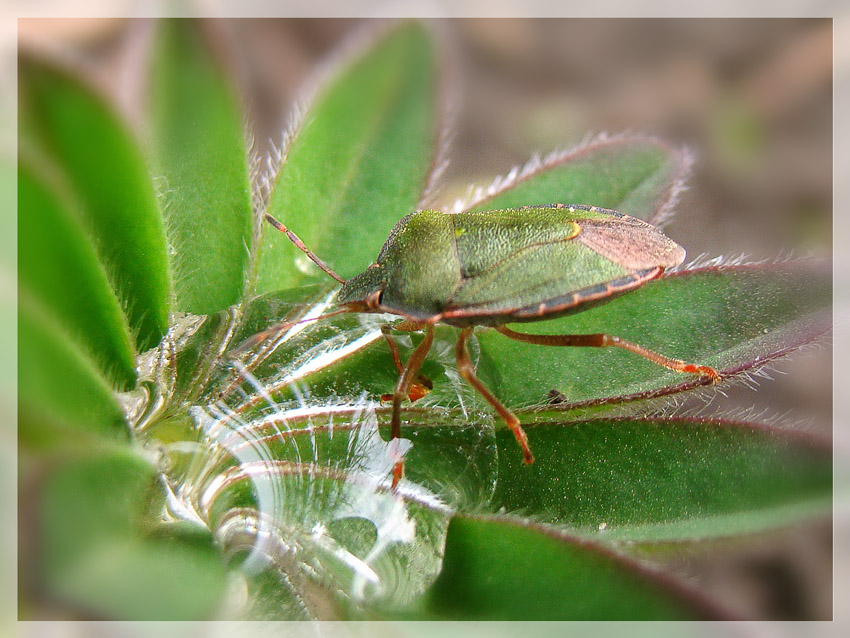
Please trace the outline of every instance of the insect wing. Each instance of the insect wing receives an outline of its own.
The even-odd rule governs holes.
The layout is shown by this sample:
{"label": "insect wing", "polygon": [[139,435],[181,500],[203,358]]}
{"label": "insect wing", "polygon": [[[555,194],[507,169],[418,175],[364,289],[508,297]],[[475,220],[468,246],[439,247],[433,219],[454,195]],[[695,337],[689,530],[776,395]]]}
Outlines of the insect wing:
{"label": "insect wing", "polygon": [[[506,211],[497,211],[490,224],[492,231],[500,240],[488,264],[484,257],[488,248],[462,244],[478,238],[474,233],[463,232],[458,237],[458,248],[465,276],[449,300],[444,312],[445,318],[517,316],[529,318],[564,310],[593,299],[598,299],[631,289],[657,276],[664,268],[676,265],[684,259],[684,250],[650,224],[612,211],[587,207],[537,207],[513,210],[525,214],[529,226],[537,225],[536,234],[505,229]],[[512,251],[506,248],[512,234],[515,240]],[[552,230],[553,220],[561,230],[560,236]],[[470,220],[458,218],[461,225],[469,225]]]}

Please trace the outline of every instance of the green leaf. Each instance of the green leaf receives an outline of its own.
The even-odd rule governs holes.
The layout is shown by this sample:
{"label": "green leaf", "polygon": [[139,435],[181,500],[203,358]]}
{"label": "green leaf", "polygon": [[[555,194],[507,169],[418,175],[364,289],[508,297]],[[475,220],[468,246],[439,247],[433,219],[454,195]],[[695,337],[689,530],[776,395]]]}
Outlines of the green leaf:
{"label": "green leaf", "polygon": [[50,474],[41,501],[43,557],[42,576],[54,595],[93,616],[129,620],[170,620],[197,619],[212,614],[224,591],[225,572],[222,561],[208,531],[192,526],[153,526],[157,508],[162,506],[163,495],[156,479],[156,469],[146,461],[130,453],[116,453],[106,456],[76,460],[62,465]]}
{"label": "green leaf", "polygon": [[128,315],[130,324],[136,333],[137,349],[144,350],[157,344],[168,328],[169,275],[163,226],[150,178],[137,143],[111,106],[78,78],[48,63],[29,57],[22,57],[19,68],[21,135],[35,146],[51,154],[57,165],[68,178],[81,205],[80,212],[87,232],[91,235]]}
{"label": "green leaf", "polygon": [[732,422],[691,419],[618,419],[526,424],[526,430],[536,463],[526,467],[512,434],[506,430],[497,431],[499,476],[491,510],[520,511],[534,519],[566,525],[599,540],[649,542],[708,539],[760,531],[795,522],[817,513],[829,512],[831,500],[832,470],[830,447],[797,432],[787,432],[775,427]]}
{"label": "green leaf", "polygon": [[[284,163],[276,177],[268,211],[293,229],[312,250],[346,278],[362,272],[375,258],[393,226],[400,218],[416,209],[428,180],[436,150],[437,124],[437,49],[427,28],[420,22],[404,22],[389,31],[322,90],[286,149]],[[264,223],[260,242],[256,291],[262,293],[296,285],[305,280],[305,273],[325,277],[278,231]]]}
{"label": "green leaf", "polygon": [[[698,269],[668,275],[606,303],[560,319],[514,326],[517,331],[538,334],[569,334],[606,333],[632,341],[666,356],[713,367],[727,377],[750,369],[810,341],[827,330],[831,300],[831,281],[827,271],[801,262]],[[557,391],[563,404],[604,400],[618,401],[684,390],[706,382],[700,377],[673,372],[631,353],[615,348],[546,347],[519,343],[491,330],[479,332],[480,355],[478,375],[501,400],[512,406],[542,405],[551,390]]]}
{"label": "green leaf", "polygon": [[104,375],[122,389],[129,389],[135,384],[136,376],[132,338],[125,317],[91,240],[69,209],[70,196],[51,186],[45,179],[38,177],[34,165],[22,158],[19,165],[18,178],[18,236],[23,249],[19,252],[18,271],[20,284],[39,300],[42,307],[49,308],[58,322],[83,345],[89,355],[97,361]]}
{"label": "green leaf", "polygon": [[67,447],[71,441],[81,438],[84,444],[88,444],[90,439],[104,437],[126,441],[129,433],[122,411],[114,398],[112,387],[91,359],[84,353],[79,345],[72,340],[29,299],[23,294],[19,300],[18,323],[18,395],[21,409],[20,432],[22,441],[29,443],[43,442],[51,433],[59,435],[56,444]]}
{"label": "green leaf", "polygon": [[482,193],[465,209],[477,211],[532,205],[545,205],[555,203],[592,205],[612,209],[658,224],[666,218],[688,172],[690,161],[686,153],[678,151],[655,139],[623,136],[614,138],[602,138],[561,154],[555,154],[517,179],[508,180],[492,193]]}
{"label": "green leaf", "polygon": [[170,245],[175,249],[172,265],[176,310],[198,314],[210,314],[239,302],[243,290],[252,237],[252,212],[251,189],[239,103],[233,86],[213,58],[209,37],[195,20],[160,20],[151,70],[150,118],[151,147],[155,160],[155,174],[163,180],[167,204],[164,209]]}
{"label": "green leaf", "polygon": [[690,620],[712,618],[716,613],[705,602],[663,578],[608,550],[549,529],[514,520],[457,516],[449,524],[443,570],[426,596],[424,610],[426,616],[463,620]]}

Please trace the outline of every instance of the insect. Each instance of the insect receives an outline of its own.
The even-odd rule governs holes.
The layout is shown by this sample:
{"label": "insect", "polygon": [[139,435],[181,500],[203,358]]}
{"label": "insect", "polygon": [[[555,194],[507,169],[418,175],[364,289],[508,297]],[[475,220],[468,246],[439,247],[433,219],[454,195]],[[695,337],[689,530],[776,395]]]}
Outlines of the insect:
{"label": "insect", "polygon": [[[409,394],[433,341],[435,323],[446,323],[460,328],[455,351],[459,374],[490,403],[514,434],[527,465],[535,461],[519,419],[477,378],[467,347],[475,326],[492,327],[507,338],[543,346],[620,347],[675,371],[700,375],[715,384],[721,377],[713,368],[672,359],[638,345],[609,334],[541,335],[516,332],[505,324],[544,320],[578,312],[639,287],[684,261],[685,250],[648,223],[613,210],[591,206],[559,204],[451,214],[426,209],[407,215],[396,224],[374,263],[360,274],[346,281],[313,254],[291,230],[267,213],[266,220],[283,233],[322,270],[343,285],[335,298],[339,309],[315,319],[351,312],[388,313],[402,317],[402,321],[382,329],[400,376],[392,396],[391,440],[401,438],[401,404],[405,397],[415,398],[417,391]],[[424,337],[406,363],[402,363],[392,331],[424,331]],[[392,485],[394,490],[403,475],[403,459],[394,461]],[[281,328],[279,324],[255,337],[259,339]]]}

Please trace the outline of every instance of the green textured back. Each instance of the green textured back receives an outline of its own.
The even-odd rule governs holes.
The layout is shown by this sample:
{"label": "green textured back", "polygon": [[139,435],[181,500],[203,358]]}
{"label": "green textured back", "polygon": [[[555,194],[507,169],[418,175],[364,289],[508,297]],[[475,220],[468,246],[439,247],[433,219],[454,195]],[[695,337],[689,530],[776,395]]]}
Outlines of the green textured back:
{"label": "green textured back", "polygon": [[512,257],[497,263],[487,270],[467,279],[447,301],[447,308],[464,309],[489,314],[526,307],[545,302],[571,293],[619,279],[628,274],[629,270],[609,260],[574,240],[533,245],[519,251]]}
{"label": "green textured back", "polygon": [[579,230],[578,225],[571,221],[568,209],[548,208],[536,209],[510,209],[456,214],[451,216],[463,278],[474,277],[533,246],[564,241],[575,235]]}
{"label": "green textured back", "polygon": [[[592,295],[595,300],[635,286],[684,259],[684,250],[648,223],[611,211],[594,207],[553,205],[453,214],[430,210],[410,214],[398,222],[377,258],[377,265],[345,286],[348,296],[380,287],[379,277],[385,281],[382,308],[422,321],[448,311],[456,323],[477,323],[476,316],[509,320],[515,311],[540,306],[540,315],[548,313],[550,306],[582,303]],[[573,303],[566,298],[577,292]]]}
{"label": "green textured back", "polygon": [[684,260],[684,250],[649,224],[614,211],[594,207],[551,205],[466,213],[452,216],[464,279],[452,295],[445,299],[444,311],[462,312],[468,316],[483,315],[508,315],[519,309],[542,305],[547,307],[555,300],[563,301],[569,295],[603,287],[595,297],[606,294],[604,286],[616,282],[610,292],[637,284],[629,278],[632,274],[658,267],[670,267]]}

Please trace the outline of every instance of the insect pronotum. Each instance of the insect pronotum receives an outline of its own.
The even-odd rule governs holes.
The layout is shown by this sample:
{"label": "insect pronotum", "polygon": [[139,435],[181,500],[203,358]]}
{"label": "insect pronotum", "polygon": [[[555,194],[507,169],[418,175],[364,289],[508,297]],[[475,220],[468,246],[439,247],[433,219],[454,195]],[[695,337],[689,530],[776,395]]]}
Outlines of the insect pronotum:
{"label": "insect pronotum", "polygon": [[[404,320],[382,329],[400,376],[392,396],[391,439],[401,438],[401,404],[405,397],[416,398],[424,391],[417,388],[417,374],[433,342],[433,325],[443,322],[460,328],[455,354],[460,375],[491,404],[513,433],[528,465],[535,460],[518,417],[500,402],[476,376],[467,345],[475,326],[489,326],[510,339],[541,346],[620,347],[675,371],[699,375],[714,383],[721,377],[713,368],[679,361],[609,334],[543,335],[521,333],[508,328],[506,324],[549,319],[577,312],[637,288],[684,261],[685,250],[648,223],[612,210],[590,206],[557,204],[452,214],[427,209],[407,215],[395,225],[374,263],[360,274],[345,281],[312,252],[291,230],[267,213],[265,219],[284,234],[323,271],[342,284],[335,301],[339,308],[314,320],[351,312],[390,313]],[[402,362],[391,332],[423,330],[425,335],[406,363]],[[403,474],[403,459],[395,460],[391,487],[395,488]],[[253,344],[289,324],[278,324],[250,339]]]}

